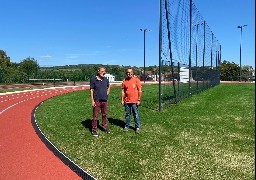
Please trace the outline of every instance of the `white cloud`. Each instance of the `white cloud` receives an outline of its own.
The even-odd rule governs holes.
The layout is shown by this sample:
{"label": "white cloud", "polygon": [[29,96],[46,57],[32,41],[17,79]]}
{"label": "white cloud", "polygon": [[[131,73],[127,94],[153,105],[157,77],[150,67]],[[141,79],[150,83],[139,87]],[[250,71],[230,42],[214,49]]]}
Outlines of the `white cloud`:
{"label": "white cloud", "polygon": [[66,58],[69,59],[74,59],[79,58],[79,55],[67,55]]}
{"label": "white cloud", "polygon": [[109,64],[109,65],[117,63],[117,61],[115,60],[107,60],[109,61],[105,61],[104,64]]}
{"label": "white cloud", "polygon": [[43,58],[51,58],[53,56],[49,55],[43,55],[39,57]]}
{"label": "white cloud", "polygon": [[80,57],[86,55],[82,53],[67,53],[66,55],[65,53],[65,58],[70,59],[76,59]]}

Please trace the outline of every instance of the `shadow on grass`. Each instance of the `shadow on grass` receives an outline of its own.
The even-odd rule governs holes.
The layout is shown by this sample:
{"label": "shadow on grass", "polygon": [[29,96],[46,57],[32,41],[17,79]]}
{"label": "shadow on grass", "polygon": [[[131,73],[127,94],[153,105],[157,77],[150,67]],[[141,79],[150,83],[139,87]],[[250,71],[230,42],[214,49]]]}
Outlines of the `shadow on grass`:
{"label": "shadow on grass", "polygon": [[[108,125],[113,125],[118,126],[122,128],[126,127],[125,126],[125,122],[119,119],[112,118],[108,118]],[[90,119],[86,119],[81,122],[81,123],[84,127],[86,129],[91,132],[92,130],[92,120]],[[102,120],[97,120],[97,128],[101,130],[102,131],[104,130],[102,126],[101,127]]]}
{"label": "shadow on grass", "polygon": [[[117,126],[121,128],[124,128],[125,126],[125,122],[123,120],[112,118],[108,118],[108,125],[112,125]],[[90,132],[92,131],[92,120],[90,119],[86,119],[87,120],[83,120],[81,123],[84,127],[86,129]],[[97,125],[98,123],[98,128],[99,130],[104,131],[103,127],[101,126],[101,122],[103,121],[99,120],[98,119]],[[135,130],[135,127],[130,126],[129,128]],[[133,120],[132,118],[131,120]]]}
{"label": "shadow on grass", "polygon": [[[86,128],[84,129],[89,129],[87,130],[91,132],[92,130],[92,120],[91,119],[88,119],[84,120],[80,123]],[[101,122],[103,121],[97,120],[97,128],[101,130],[102,131],[104,131],[103,127],[101,126]]]}
{"label": "shadow on grass", "polygon": [[84,127],[86,129],[91,132],[92,128],[92,120],[90,119],[85,119],[87,120],[83,120],[81,123]]}
{"label": "shadow on grass", "polygon": [[108,118],[109,123],[112,125],[118,126],[122,128],[124,128],[125,124],[125,122],[119,119],[112,118]]}
{"label": "shadow on grass", "polygon": [[[109,123],[112,125],[118,126],[122,128],[122,130],[125,126],[125,122],[123,120],[111,118],[108,118]],[[135,127],[130,126],[129,128],[134,130],[135,131],[136,130]],[[133,120],[132,117],[131,120]]]}

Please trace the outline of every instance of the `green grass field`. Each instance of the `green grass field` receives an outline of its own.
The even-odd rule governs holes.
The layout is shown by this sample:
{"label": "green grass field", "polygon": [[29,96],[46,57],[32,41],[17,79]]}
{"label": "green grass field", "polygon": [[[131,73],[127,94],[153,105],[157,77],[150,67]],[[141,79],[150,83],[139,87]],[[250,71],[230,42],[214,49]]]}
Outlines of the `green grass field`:
{"label": "green grass field", "polygon": [[[182,101],[160,112],[155,111],[143,105],[152,102],[151,96],[158,86],[143,86],[143,92],[142,105],[139,109],[141,124],[141,133],[136,135],[132,128],[127,132],[122,131],[124,124],[124,110],[120,103],[120,87],[113,87],[110,92],[109,103],[109,114],[108,114],[110,134],[105,134],[98,129],[99,137],[93,137],[90,132],[92,112],[90,98],[88,90],[71,93],[50,99],[41,104],[36,112],[36,119],[42,131],[57,148],[82,168],[99,180],[126,180],[159,179],[163,180],[178,179],[228,179],[232,180],[239,179],[255,179],[255,109],[255,84],[222,84]],[[133,119],[131,119],[132,126],[134,126]]]}
{"label": "green grass field", "polygon": [[0,89],[0,95],[1,93],[12,92],[18,91],[31,90],[29,88],[15,88],[11,89]]}

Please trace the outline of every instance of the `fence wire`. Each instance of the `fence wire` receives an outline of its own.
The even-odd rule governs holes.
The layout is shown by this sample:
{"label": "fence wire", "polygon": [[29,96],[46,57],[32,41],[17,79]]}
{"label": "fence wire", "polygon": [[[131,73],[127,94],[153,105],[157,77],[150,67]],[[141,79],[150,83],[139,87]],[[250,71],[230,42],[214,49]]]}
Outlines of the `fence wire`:
{"label": "fence wire", "polygon": [[159,84],[160,88],[159,89],[160,93],[159,100],[159,108],[160,110],[171,104],[176,103],[185,98],[217,85],[220,83],[220,75],[219,66],[221,59],[221,47],[217,39],[195,5],[191,0],[161,0],[160,3],[160,46],[159,77],[160,75]]}

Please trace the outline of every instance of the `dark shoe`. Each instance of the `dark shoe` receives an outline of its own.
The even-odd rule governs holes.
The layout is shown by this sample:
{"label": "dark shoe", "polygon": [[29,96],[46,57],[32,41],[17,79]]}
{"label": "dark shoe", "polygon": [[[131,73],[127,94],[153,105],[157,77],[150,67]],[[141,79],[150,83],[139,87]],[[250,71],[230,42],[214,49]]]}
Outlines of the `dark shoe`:
{"label": "dark shoe", "polygon": [[107,134],[111,133],[110,132],[107,127],[105,130],[104,128],[104,132]]}
{"label": "dark shoe", "polygon": [[140,133],[140,129],[138,128],[137,127],[135,133],[139,133],[138,134]]}
{"label": "dark shoe", "polygon": [[98,135],[97,131],[93,130],[92,133],[93,136],[97,137]]}
{"label": "dark shoe", "polygon": [[126,132],[130,129],[127,127],[126,127],[122,130],[125,132]]}

